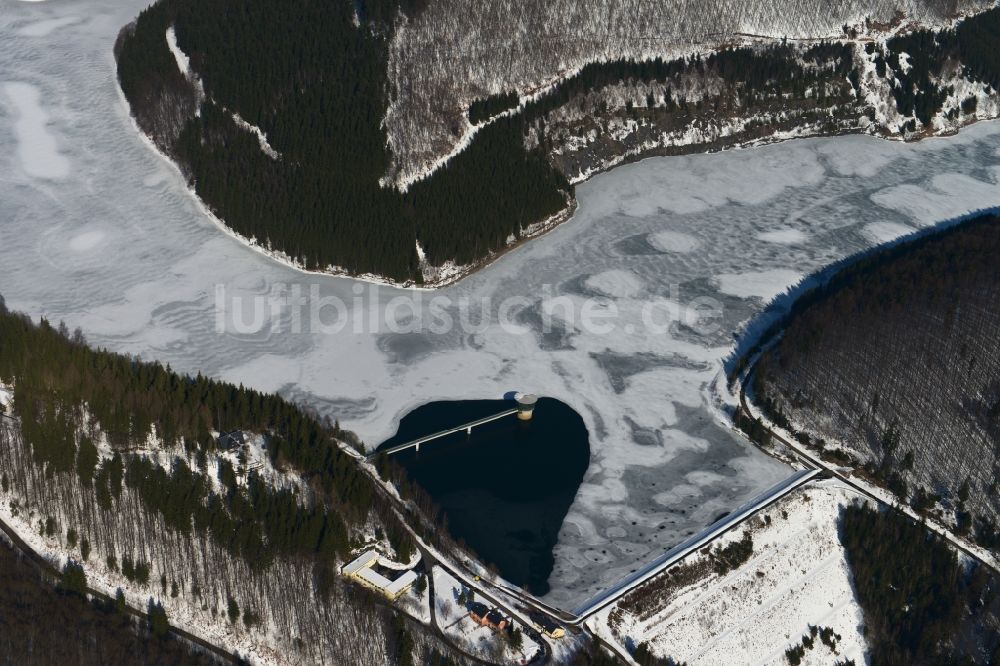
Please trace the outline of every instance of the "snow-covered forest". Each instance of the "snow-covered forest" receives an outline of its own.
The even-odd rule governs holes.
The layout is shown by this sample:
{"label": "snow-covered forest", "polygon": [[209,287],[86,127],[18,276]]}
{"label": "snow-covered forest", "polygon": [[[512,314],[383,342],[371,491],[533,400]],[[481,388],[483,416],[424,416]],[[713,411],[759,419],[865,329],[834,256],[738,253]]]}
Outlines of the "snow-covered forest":
{"label": "snow-covered forest", "polygon": [[862,468],[919,511],[927,511],[989,549],[999,546],[997,533],[1000,424],[1000,349],[995,332],[1000,329],[1000,270],[996,261],[1000,247],[1000,218],[988,216],[889,249],[858,262],[835,276],[826,287],[802,297],[779,343],[761,357],[756,374],[756,399],[777,423],[801,431],[800,438],[822,449],[831,459]]}
{"label": "snow-covered forest", "polygon": [[1000,31],[995,9],[962,22],[961,17],[988,8],[987,2],[909,2],[802,4],[677,3],[671,12],[651,2],[540,3],[487,2],[471,13],[448,2],[303,3],[297,9],[265,0],[247,3],[235,15],[220,1],[161,0],[123,30],[116,46],[119,81],[139,127],[178,164],[209,209],[247,241],[280,260],[311,270],[379,278],[405,284],[441,284],[466,274],[519,242],[562,222],[573,208],[573,184],[624,161],[648,155],[714,150],[799,136],[855,132],[910,138],[948,132],[973,120],[997,116],[995,37]]}
{"label": "snow-covered forest", "polygon": [[385,121],[394,160],[393,176],[400,183],[412,180],[459,146],[471,129],[464,120],[465,110],[475,99],[514,91],[525,97],[536,93],[590,63],[623,60],[667,59],[705,51],[738,42],[744,37],[814,39],[846,38],[845,28],[855,35],[873,36],[903,25],[932,27],[945,25],[959,16],[991,8],[989,0],[841,0],[834,2],[695,0],[623,0],[534,2],[530,0],[494,0],[477,3],[475,12],[468,11],[460,0],[430,1],[426,9],[399,27],[390,47],[389,68],[393,100]]}
{"label": "snow-covered forest", "polygon": [[[354,548],[372,543],[405,561],[410,559],[410,536],[354,457],[341,448],[351,437],[332,424],[323,424],[281,399],[198,377],[182,377],[161,366],[90,349],[81,335],[8,312],[0,299],[0,492],[0,518],[35,550],[59,568],[72,561],[81,565],[88,585],[114,598],[119,588],[130,606],[144,609],[151,603],[162,605],[171,623],[256,663],[395,664],[453,654],[435,635],[364,590],[349,585],[337,573]],[[246,446],[233,446],[233,428],[249,441]]]}
{"label": "snow-covered forest", "polygon": [[874,664],[909,664],[928,663],[967,664],[996,663],[1000,658],[1000,576],[980,563],[965,560],[925,526],[895,511],[880,511],[869,506],[853,505],[845,508],[840,517],[840,539],[849,562],[858,603],[864,611],[865,631],[868,645],[867,662]]}
{"label": "snow-covered forest", "polygon": [[[0,652],[8,664],[115,664],[136,663],[210,666],[221,662],[202,652],[193,652],[186,642],[157,634],[152,628],[145,626],[113,602],[89,601],[76,591],[68,588],[65,580],[55,581],[52,576],[47,576],[0,537]],[[59,640],[52,640],[52,627],[59,627]]]}

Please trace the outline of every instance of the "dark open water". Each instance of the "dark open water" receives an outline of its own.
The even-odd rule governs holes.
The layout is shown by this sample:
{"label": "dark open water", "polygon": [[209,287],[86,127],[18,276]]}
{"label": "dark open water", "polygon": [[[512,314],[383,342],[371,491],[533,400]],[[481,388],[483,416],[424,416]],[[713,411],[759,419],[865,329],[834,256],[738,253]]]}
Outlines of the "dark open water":
{"label": "dark open water", "polygon": [[[547,594],[554,561],[552,553],[559,530],[587,470],[590,458],[588,432],[581,417],[563,402],[542,397],[537,404],[532,421],[522,422],[512,415],[475,428],[469,437],[464,431],[422,444],[420,454],[411,449],[394,455],[412,480],[424,488],[446,514],[452,537],[462,539],[485,561],[495,564],[504,578],[539,595]],[[481,401],[436,402],[419,407],[404,417],[395,436],[381,445],[380,450],[512,408],[512,401],[485,400]]]}

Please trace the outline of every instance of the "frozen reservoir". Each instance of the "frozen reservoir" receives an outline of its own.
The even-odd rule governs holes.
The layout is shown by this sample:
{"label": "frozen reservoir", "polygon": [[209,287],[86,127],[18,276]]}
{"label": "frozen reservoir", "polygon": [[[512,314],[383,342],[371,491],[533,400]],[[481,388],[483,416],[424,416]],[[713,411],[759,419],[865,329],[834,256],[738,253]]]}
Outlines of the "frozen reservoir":
{"label": "frozen reservoir", "polygon": [[[905,145],[866,137],[805,140],[738,152],[651,160],[619,168],[577,188],[581,207],[573,220],[460,283],[435,294],[376,287],[346,279],[306,275],[263,256],[227,234],[203,213],[178,173],[137,136],[115,85],[112,45],[118,30],[146,5],[146,0],[81,0],[55,3],[6,2],[0,16],[0,289],[12,308],[80,327],[93,344],[286,395],[333,417],[374,445],[393,436],[403,415],[426,402],[499,398],[513,387],[562,401],[580,415],[589,435],[589,464],[556,535],[547,601],[566,607],[582,601],[790,473],[788,469],[748,445],[723,422],[712,388],[741,328],[801,276],[855,251],[966,211],[1000,204],[1000,125],[982,122],[950,138]],[[309,313],[296,317],[295,298],[305,299]],[[454,325],[438,327],[444,313]]]}

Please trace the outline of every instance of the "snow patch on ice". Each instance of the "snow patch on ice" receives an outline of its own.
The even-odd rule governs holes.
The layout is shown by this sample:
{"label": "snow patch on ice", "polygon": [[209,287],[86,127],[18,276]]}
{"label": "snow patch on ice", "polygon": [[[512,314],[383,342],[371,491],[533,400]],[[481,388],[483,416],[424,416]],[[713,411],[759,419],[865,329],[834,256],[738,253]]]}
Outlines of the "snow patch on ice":
{"label": "snow patch on ice", "polygon": [[89,230],[76,235],[70,239],[69,244],[72,249],[77,252],[87,252],[100,246],[103,242],[106,235],[103,230]]}
{"label": "snow patch on ice", "polygon": [[715,279],[722,293],[743,298],[759,297],[767,302],[800,281],[803,276],[801,272],[780,268],[770,270],[739,273],[718,274]]}
{"label": "snow patch on ice", "polygon": [[818,146],[818,152],[824,162],[839,175],[847,177],[873,177],[907,150],[906,144],[896,141],[873,141],[863,136],[854,135],[839,137],[836,141],[824,142]]}
{"label": "snow patch on ice", "polygon": [[18,143],[18,157],[26,173],[31,176],[42,179],[55,180],[65,179],[70,173],[70,161],[60,150],[58,141],[49,128],[49,116],[40,102],[41,94],[39,89],[34,85],[22,82],[5,82],[2,88],[11,111],[16,119],[13,125],[13,131]]}
{"label": "snow patch on ice", "polygon": [[872,202],[881,207],[901,213],[920,226],[930,226],[942,220],[955,218],[975,210],[1000,206],[1000,190],[997,171],[993,170],[993,177],[988,182],[969,175],[953,173],[947,173],[931,176],[928,182],[917,184],[909,183],[882,189],[871,195]]}
{"label": "snow patch on ice", "polygon": [[861,232],[875,244],[880,244],[889,242],[913,232],[913,228],[902,224],[882,221],[883,222],[874,222],[864,226]]}
{"label": "snow patch on ice", "polygon": [[44,37],[61,28],[78,23],[81,20],[75,16],[65,16],[62,17],[38,21],[28,24],[17,31],[18,36],[31,37]]}
{"label": "snow patch on ice", "polygon": [[663,231],[649,235],[649,242],[658,249],[665,252],[686,254],[695,250],[700,246],[700,242],[696,237],[682,232],[672,231]]}
{"label": "snow patch on ice", "polygon": [[641,280],[634,274],[626,270],[614,269],[591,276],[585,283],[587,287],[603,295],[620,298],[633,298],[640,294],[643,288]]}
{"label": "snow patch on ice", "polygon": [[801,244],[808,240],[809,236],[801,230],[792,228],[785,228],[759,233],[757,237],[766,242],[787,245],[792,245]]}

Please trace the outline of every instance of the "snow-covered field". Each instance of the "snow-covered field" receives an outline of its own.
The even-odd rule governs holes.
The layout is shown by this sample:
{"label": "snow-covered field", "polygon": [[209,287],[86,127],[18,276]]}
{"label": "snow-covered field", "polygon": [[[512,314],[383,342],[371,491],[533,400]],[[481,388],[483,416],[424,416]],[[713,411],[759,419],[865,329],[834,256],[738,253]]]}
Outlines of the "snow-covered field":
{"label": "snow-covered field", "polygon": [[[393,433],[402,414],[427,400],[498,397],[511,390],[527,390],[564,400],[582,415],[591,434],[591,466],[558,538],[549,601],[566,607],[589,597],[790,473],[788,469],[744,443],[722,424],[708,392],[740,326],[798,277],[875,242],[972,209],[1000,205],[1000,123],[980,123],[953,137],[912,145],[859,137],[799,141],[744,151],[643,161],[614,170],[578,187],[580,208],[572,221],[517,249],[481,272],[436,293],[377,287],[348,279],[306,275],[263,256],[218,230],[191,198],[179,173],[138,139],[115,89],[111,45],[118,29],[142,10],[146,0],[81,0],[73,3],[14,3],[0,13],[0,200],[0,290],[10,307],[82,327],[91,343],[282,394],[312,406],[375,444]],[[422,303],[426,318],[433,297],[449,298],[445,311],[456,315],[463,298],[471,305],[471,323],[479,323],[480,303],[522,298],[511,311],[519,332],[492,321],[473,330],[440,333],[407,327],[407,311]],[[326,305],[318,322],[297,319],[280,300],[296,291],[315,307],[337,297],[348,306],[342,328],[334,332],[338,311]],[[616,312],[611,329],[583,326],[579,310],[587,304],[600,314]],[[542,300],[559,314],[574,306],[575,322],[545,326]],[[44,130],[45,161],[18,148],[36,141]],[[24,121],[26,104],[37,104],[45,118]],[[389,328],[384,316],[394,312],[403,326]],[[686,320],[664,325],[672,311]]]}
{"label": "snow-covered field", "polygon": [[429,585],[424,587],[423,591],[418,591],[415,587],[411,588],[408,592],[398,599],[396,603],[408,613],[426,625],[432,622],[430,603],[430,590]]}
{"label": "snow-covered field", "polygon": [[[865,642],[862,632],[863,618],[855,596],[849,567],[837,533],[841,507],[861,497],[840,482],[825,481],[793,493],[717,543],[720,547],[741,539],[747,530],[753,537],[753,553],[747,562],[722,577],[708,570],[700,580],[678,588],[660,600],[660,606],[650,614],[638,614],[612,606],[590,622],[605,637],[620,644],[648,642],[653,653],[691,664],[731,664],[735,654],[744,665],[782,663],[786,649],[802,643],[802,637],[810,634],[810,625],[832,629],[836,638],[833,650],[817,637],[803,659],[803,664],[827,664],[851,659],[864,664]],[[693,563],[704,556],[700,553],[686,562]]]}

